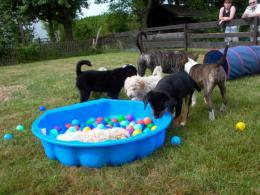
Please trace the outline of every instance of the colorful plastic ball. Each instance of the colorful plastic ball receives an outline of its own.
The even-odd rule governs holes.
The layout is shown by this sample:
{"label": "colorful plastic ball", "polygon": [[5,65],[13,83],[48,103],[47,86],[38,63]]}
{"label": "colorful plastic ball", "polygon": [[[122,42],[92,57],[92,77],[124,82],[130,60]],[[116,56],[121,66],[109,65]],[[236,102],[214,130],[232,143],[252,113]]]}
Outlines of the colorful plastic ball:
{"label": "colorful plastic ball", "polygon": [[110,120],[114,123],[118,122],[119,121],[115,118],[113,118]]}
{"label": "colorful plastic ball", "polygon": [[58,129],[51,129],[49,134],[51,134],[49,135],[56,138],[59,134],[57,130]]}
{"label": "colorful plastic ball", "polygon": [[151,129],[151,128],[155,125],[151,123],[146,126]]}
{"label": "colorful plastic ball", "polygon": [[95,122],[95,118],[91,118],[88,120],[87,121],[86,123],[88,124],[91,124]]}
{"label": "colorful plastic ball", "polygon": [[142,133],[142,130],[134,130],[132,134],[132,136],[136,136]]}
{"label": "colorful plastic ball", "polygon": [[91,128],[87,126],[83,128],[83,131],[86,132],[91,131]]}
{"label": "colorful plastic ball", "polygon": [[102,122],[103,120],[103,118],[102,117],[98,117],[96,120],[96,124],[97,122],[98,124]]}
{"label": "colorful plastic ball", "polygon": [[242,132],[245,131],[246,128],[246,124],[243,122],[238,122],[235,127],[237,131],[238,130]]}
{"label": "colorful plastic ball", "polygon": [[119,115],[117,118],[120,123],[121,121],[125,120],[125,117],[123,115]]}
{"label": "colorful plastic ball", "polygon": [[8,133],[4,135],[3,139],[6,140],[11,140],[13,137],[13,135],[9,133]]}
{"label": "colorful plastic ball", "polygon": [[110,122],[110,119],[106,117],[105,119],[104,117],[104,121],[107,123]]}
{"label": "colorful plastic ball", "polygon": [[102,124],[98,124],[97,127],[99,129],[105,129],[105,126]]}
{"label": "colorful plastic ball", "polygon": [[75,120],[72,120],[71,124],[74,126],[76,126],[80,124],[78,120],[77,119],[73,119]]}
{"label": "colorful plastic ball", "polygon": [[113,126],[114,123],[111,121],[110,121],[106,124],[112,126]]}
{"label": "colorful plastic ball", "polygon": [[133,121],[134,120],[134,116],[130,114],[126,116],[126,119],[129,121]]}
{"label": "colorful plastic ball", "polygon": [[88,127],[92,129],[94,128],[94,125],[92,124],[88,124]]}
{"label": "colorful plastic ball", "polygon": [[127,131],[128,131],[131,136],[134,131],[134,129],[127,129]]}
{"label": "colorful plastic ball", "polygon": [[112,125],[115,127],[120,127],[120,123],[118,122],[116,122]]}
{"label": "colorful plastic ball", "polygon": [[46,107],[44,106],[39,106],[39,110],[41,111],[45,111],[46,109]]}
{"label": "colorful plastic ball", "polygon": [[65,124],[66,128],[68,128],[68,129],[72,126],[70,125],[72,124],[69,123]]}
{"label": "colorful plastic ball", "polygon": [[132,120],[129,124],[129,125],[134,126],[136,123],[133,121]]}
{"label": "colorful plastic ball", "polygon": [[143,120],[144,124],[147,125],[151,123],[152,121],[149,117],[145,117]]}
{"label": "colorful plastic ball", "polygon": [[151,127],[152,132],[153,131],[157,129],[157,126],[155,125]]}
{"label": "colorful plastic ball", "polygon": [[181,138],[178,136],[173,136],[171,139],[171,144],[174,145],[180,145],[181,143]]}
{"label": "colorful plastic ball", "polygon": [[144,121],[141,119],[136,122],[138,124],[144,124]]}
{"label": "colorful plastic ball", "polygon": [[58,130],[59,132],[62,128],[56,125],[52,128]]}
{"label": "colorful plastic ball", "polygon": [[77,131],[76,127],[72,126],[66,131],[71,132],[76,132]]}
{"label": "colorful plastic ball", "polygon": [[16,128],[16,130],[20,131],[24,131],[24,129],[25,129],[23,125],[18,125]]}
{"label": "colorful plastic ball", "polygon": [[134,130],[142,130],[143,128],[144,127],[140,124],[135,124],[134,126]]}
{"label": "colorful plastic ball", "polygon": [[125,127],[129,125],[129,122],[126,120],[122,121],[120,123],[121,126]]}
{"label": "colorful plastic ball", "polygon": [[151,130],[149,128],[145,128],[143,132],[146,133],[150,132]]}

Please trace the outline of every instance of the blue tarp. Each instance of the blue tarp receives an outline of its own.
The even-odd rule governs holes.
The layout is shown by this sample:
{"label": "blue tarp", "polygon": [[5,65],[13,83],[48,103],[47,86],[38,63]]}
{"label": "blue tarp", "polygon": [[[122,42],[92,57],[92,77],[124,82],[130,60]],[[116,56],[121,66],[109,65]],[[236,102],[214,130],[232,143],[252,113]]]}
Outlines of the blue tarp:
{"label": "blue tarp", "polygon": [[[227,79],[230,80],[242,77],[242,76],[258,74],[260,73],[260,46],[239,46],[235,47],[229,47],[227,55],[226,60],[223,66],[225,70],[227,75]],[[224,49],[221,49],[217,50],[212,50],[206,53],[206,54],[204,58],[204,64],[208,64],[217,62],[223,55]]]}

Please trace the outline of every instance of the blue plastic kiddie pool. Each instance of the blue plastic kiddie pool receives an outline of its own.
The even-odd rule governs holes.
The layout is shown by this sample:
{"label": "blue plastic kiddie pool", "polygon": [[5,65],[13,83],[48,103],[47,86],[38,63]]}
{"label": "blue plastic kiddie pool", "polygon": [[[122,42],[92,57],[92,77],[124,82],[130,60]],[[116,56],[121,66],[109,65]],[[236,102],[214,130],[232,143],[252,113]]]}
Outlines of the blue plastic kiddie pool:
{"label": "blue plastic kiddie pool", "polygon": [[[32,131],[35,136],[40,139],[46,154],[49,159],[58,160],[64,165],[69,166],[76,166],[99,167],[110,165],[115,166],[130,162],[150,155],[153,151],[162,146],[165,140],[166,130],[172,120],[172,116],[167,112],[159,119],[154,119],[152,116],[152,111],[149,103],[144,111],[144,103],[140,101],[122,100],[100,99],[98,100],[94,100],[58,108],[46,111],[37,119],[32,123]],[[137,136],[119,140],[112,140],[100,142],[90,143],[75,141],[61,141],[51,136],[42,134],[42,128],[50,129],[56,125],[63,126],[66,122],[71,121],[76,118],[79,120],[84,120],[91,117],[109,117],[117,115],[126,115],[131,114],[137,118],[151,117],[153,119],[153,123],[157,126],[157,129],[153,131],[141,134]]]}

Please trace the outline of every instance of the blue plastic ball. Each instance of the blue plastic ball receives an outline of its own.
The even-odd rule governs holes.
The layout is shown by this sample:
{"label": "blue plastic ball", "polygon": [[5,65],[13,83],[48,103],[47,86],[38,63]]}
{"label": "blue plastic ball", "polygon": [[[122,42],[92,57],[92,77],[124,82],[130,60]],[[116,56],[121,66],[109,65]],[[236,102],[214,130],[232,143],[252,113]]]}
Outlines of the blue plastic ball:
{"label": "blue plastic ball", "polygon": [[171,144],[174,145],[180,145],[181,143],[181,138],[178,136],[173,136],[171,139]]}
{"label": "blue plastic ball", "polygon": [[8,133],[4,135],[3,139],[6,140],[11,140],[13,137],[13,135],[9,133]]}
{"label": "blue plastic ball", "polygon": [[51,129],[50,132],[50,136],[55,137],[56,138],[59,134],[57,129]]}
{"label": "blue plastic ball", "polygon": [[45,111],[46,110],[45,106],[39,106],[39,110],[41,111]]}
{"label": "blue plastic ball", "polygon": [[76,126],[80,124],[78,120],[77,119],[73,119],[75,120],[72,120],[71,124],[74,126]]}

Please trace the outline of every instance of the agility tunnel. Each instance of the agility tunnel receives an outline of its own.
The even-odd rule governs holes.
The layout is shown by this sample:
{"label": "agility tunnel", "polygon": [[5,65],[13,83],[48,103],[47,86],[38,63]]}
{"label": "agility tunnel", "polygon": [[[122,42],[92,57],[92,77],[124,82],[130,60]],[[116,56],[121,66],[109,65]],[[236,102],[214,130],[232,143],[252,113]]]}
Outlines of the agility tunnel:
{"label": "agility tunnel", "polygon": [[[230,80],[250,75],[259,74],[260,72],[260,46],[239,46],[235,47],[231,47],[228,49],[227,56],[225,62],[223,66],[226,72],[227,78],[227,80]],[[216,50],[211,50],[206,53],[203,60],[204,64],[208,64],[217,62],[223,55],[224,49],[223,47],[222,49]]]}

